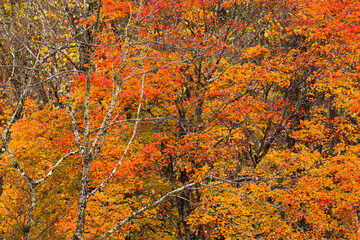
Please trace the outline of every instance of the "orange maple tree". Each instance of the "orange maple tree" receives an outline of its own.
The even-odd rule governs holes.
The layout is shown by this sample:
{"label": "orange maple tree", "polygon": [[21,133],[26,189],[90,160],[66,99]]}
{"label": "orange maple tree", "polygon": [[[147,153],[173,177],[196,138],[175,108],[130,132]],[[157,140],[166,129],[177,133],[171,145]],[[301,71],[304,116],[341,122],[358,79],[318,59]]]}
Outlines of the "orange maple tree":
{"label": "orange maple tree", "polygon": [[105,0],[87,1],[32,1],[2,2],[1,9],[3,57],[1,61],[2,82],[0,95],[2,139],[0,170],[0,223],[0,239],[232,239],[242,238],[249,239],[352,239],[359,230],[359,127],[359,30],[359,3],[346,0],[303,1],[235,0],[176,0],[124,1]]}

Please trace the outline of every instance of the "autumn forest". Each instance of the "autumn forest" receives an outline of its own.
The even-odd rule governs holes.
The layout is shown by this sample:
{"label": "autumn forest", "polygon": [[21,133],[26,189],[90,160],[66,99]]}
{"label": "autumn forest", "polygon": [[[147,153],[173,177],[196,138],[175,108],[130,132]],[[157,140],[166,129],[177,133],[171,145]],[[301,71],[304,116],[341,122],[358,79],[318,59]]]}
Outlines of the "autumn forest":
{"label": "autumn forest", "polygon": [[0,0],[0,239],[8,240],[89,239],[130,240],[153,239],[173,240],[308,239],[360,239],[360,2],[351,0]]}

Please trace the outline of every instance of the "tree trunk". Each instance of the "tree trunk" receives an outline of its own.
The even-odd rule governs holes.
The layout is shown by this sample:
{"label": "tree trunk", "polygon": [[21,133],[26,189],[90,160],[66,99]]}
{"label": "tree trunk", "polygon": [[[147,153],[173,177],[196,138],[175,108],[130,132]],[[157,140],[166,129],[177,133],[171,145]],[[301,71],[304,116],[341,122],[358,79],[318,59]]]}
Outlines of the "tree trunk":
{"label": "tree trunk", "polygon": [[80,240],[82,239],[82,235],[84,231],[85,220],[86,214],[86,209],[88,198],[88,190],[89,176],[91,165],[91,159],[89,158],[84,158],[84,162],[82,174],[81,184],[79,200],[78,217],[77,226],[76,231],[73,238],[75,240]]}

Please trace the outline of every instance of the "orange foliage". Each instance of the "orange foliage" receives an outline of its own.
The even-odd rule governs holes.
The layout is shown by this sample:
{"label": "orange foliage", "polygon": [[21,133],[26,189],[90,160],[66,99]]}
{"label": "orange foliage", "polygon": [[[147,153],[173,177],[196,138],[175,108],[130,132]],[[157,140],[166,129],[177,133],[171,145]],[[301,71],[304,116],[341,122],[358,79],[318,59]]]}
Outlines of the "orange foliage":
{"label": "orange foliage", "polygon": [[[238,239],[359,239],[360,169],[359,152],[360,60],[360,5],[355,1],[346,0],[302,1],[236,1],[226,0],[146,1],[143,6],[137,1],[107,1],[101,1],[100,14],[94,10],[85,18],[77,20],[79,26],[92,27],[98,23],[93,59],[84,65],[82,71],[67,77],[67,86],[60,86],[69,93],[69,98],[59,97],[39,107],[35,97],[25,103],[22,117],[13,125],[10,146],[21,167],[34,179],[42,178],[64,154],[78,149],[67,104],[71,98],[81,139],[86,139],[86,88],[90,84],[89,116],[90,144],[98,141],[97,135],[113,103],[114,107],[104,144],[92,161],[88,188],[90,193],[110,175],[116,166],[120,166],[110,181],[88,198],[84,239],[97,239],[136,211],[154,202],[171,191],[202,179],[206,180],[162,201],[158,206],[138,215],[112,235],[113,239]],[[72,239],[77,225],[77,209],[81,177],[84,161],[79,154],[63,161],[50,178],[36,189],[37,201],[34,225],[31,234],[45,238]],[[0,166],[0,220],[6,223],[0,226],[0,238],[13,239],[20,238],[26,222],[29,187],[12,165],[9,154],[3,154]],[[8,121],[15,105],[6,101],[4,96],[12,91],[4,87],[1,91],[2,120]],[[132,139],[137,116],[141,119],[136,131],[136,138]],[[114,103],[114,93],[118,83],[121,89]]]}

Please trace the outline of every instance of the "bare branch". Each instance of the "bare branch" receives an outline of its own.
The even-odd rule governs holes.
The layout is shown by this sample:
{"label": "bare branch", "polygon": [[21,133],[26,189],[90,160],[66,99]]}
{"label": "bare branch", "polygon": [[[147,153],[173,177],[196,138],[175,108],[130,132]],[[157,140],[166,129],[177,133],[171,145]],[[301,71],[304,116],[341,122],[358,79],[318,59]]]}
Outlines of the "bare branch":
{"label": "bare branch", "polygon": [[[128,142],[125,150],[119,161],[108,177],[97,187],[87,196],[89,197],[91,196],[102,187],[112,178],[123,161],[134,139],[137,132],[137,128],[140,121],[140,113],[141,109],[142,101],[144,94],[145,73],[144,73],[141,80],[140,89],[140,93],[138,105],[137,113],[134,126],[132,135],[129,141]],[[105,138],[104,134],[100,140],[100,142],[94,152],[94,154],[96,154],[100,151],[101,147],[102,146],[105,139]],[[146,55],[145,53],[144,57],[144,59]]]}
{"label": "bare branch", "polygon": [[71,156],[74,155],[79,152],[79,149],[76,149],[78,150],[69,153],[65,155],[57,161],[57,162],[49,172],[42,178],[34,182],[35,185],[37,185],[43,182],[49,177],[50,177],[62,161]]}
{"label": "bare branch", "polygon": [[187,184],[182,187],[176,189],[169,192],[156,201],[150,204],[149,204],[137,211],[132,213],[117,225],[106,233],[101,237],[97,240],[103,240],[105,239],[118,230],[124,225],[128,222],[135,217],[152,208],[155,207],[170,197],[175,196],[173,195],[177,193],[183,191],[199,184],[209,178],[211,178],[211,176],[209,175],[195,182]]}

